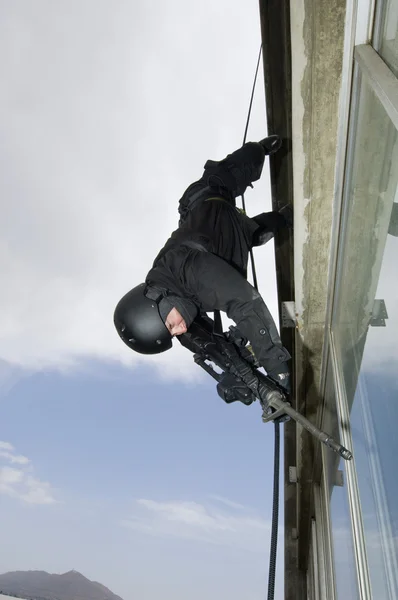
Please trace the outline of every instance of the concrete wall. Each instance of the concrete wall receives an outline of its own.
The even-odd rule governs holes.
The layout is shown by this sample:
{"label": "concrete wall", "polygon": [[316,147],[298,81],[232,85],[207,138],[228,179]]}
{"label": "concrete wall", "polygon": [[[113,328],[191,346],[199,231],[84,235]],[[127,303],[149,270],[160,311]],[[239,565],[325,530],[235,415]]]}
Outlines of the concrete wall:
{"label": "concrete wall", "polygon": [[[295,363],[297,404],[300,411],[319,425],[323,398],[322,373],[328,302],[328,289],[331,254],[331,240],[336,182],[337,146],[339,123],[340,95],[342,84],[346,6],[345,0],[292,0],[290,4],[291,14],[292,73],[292,140],[295,223],[294,244],[295,294],[297,325]],[[297,463],[299,480],[298,509],[299,568],[306,570],[310,537],[311,518],[313,514],[311,482],[319,480],[320,464],[316,459],[314,444],[307,432],[299,432],[297,450]]]}
{"label": "concrete wall", "polygon": [[[293,405],[320,426],[323,407],[325,336],[330,307],[328,290],[333,273],[334,256],[332,231],[338,229],[340,193],[343,179],[344,156],[342,124],[347,122],[353,40],[351,27],[354,2],[350,4],[348,13],[345,0],[259,0],[264,56],[264,70],[268,123],[269,129],[284,136],[284,152],[277,153],[270,163],[273,200],[275,209],[281,203],[292,202],[294,207],[294,253],[292,239],[276,239],[276,258],[279,301],[296,300],[296,330],[281,330],[283,343],[291,349],[294,360],[293,370],[295,385]],[[314,513],[312,502],[312,483],[320,479],[321,468],[320,455],[308,434],[291,422],[285,425],[285,488],[285,600],[299,600],[307,598],[306,579],[310,541],[311,518]],[[297,466],[298,483],[290,483],[288,474],[289,466]]]}

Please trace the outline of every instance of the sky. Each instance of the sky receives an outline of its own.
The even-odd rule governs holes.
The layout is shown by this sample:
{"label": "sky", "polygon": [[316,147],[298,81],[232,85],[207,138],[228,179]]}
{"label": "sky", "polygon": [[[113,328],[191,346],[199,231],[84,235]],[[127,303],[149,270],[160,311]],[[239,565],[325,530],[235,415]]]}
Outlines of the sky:
{"label": "sky", "polygon": [[[172,1],[35,0],[0,3],[0,137],[2,218],[0,222],[0,529],[0,571],[36,569],[59,573],[75,569],[105,585],[127,600],[197,600],[207,597],[258,600],[266,594],[269,553],[272,487],[273,427],[262,424],[260,406],[226,405],[218,398],[212,381],[193,364],[191,353],[177,346],[159,357],[145,357],[133,353],[119,340],[111,321],[118,298],[142,280],[178,220],[177,203],[186,187],[200,176],[206,159],[219,159],[241,145],[260,41],[259,4],[208,0],[199,3]],[[255,251],[260,289],[275,319],[277,314],[273,244]],[[263,83],[260,70],[248,139],[259,140],[267,134]],[[271,209],[267,163],[261,181],[245,195],[249,215]],[[282,544],[278,564],[277,599],[282,597]]]}

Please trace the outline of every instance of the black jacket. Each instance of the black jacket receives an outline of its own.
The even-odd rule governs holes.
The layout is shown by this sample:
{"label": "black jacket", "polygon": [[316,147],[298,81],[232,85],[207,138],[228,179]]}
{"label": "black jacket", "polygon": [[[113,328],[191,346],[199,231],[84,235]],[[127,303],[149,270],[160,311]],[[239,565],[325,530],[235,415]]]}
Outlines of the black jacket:
{"label": "black jacket", "polygon": [[248,186],[260,178],[265,156],[264,148],[258,143],[249,142],[219,162],[210,160],[206,162],[202,177],[187,188],[179,202],[180,221],[178,229],[174,231],[156,258],[147,279],[149,284],[164,279],[160,262],[163,256],[172,249],[189,242],[192,246],[196,244],[226,261],[246,277],[249,250],[254,246],[261,245],[270,239],[277,229],[286,225],[284,217],[276,212],[263,213],[253,218],[248,217],[235,207],[236,196],[243,194]]}
{"label": "black jacket", "polygon": [[252,246],[253,233],[260,227],[257,223],[240,212],[226,200],[219,196],[214,196],[204,200],[189,213],[184,223],[176,230],[172,234],[154,261],[153,268],[148,275],[148,279],[157,278],[160,260],[168,251],[186,242],[193,242],[223,259],[245,276],[249,250]]}
{"label": "black jacket", "polygon": [[277,212],[263,213],[251,219],[235,207],[235,193],[242,193],[251,182],[260,177],[265,153],[259,144],[249,143],[219,163],[206,162],[204,176],[188,188],[180,201],[180,226],[172,234],[156,258],[146,278],[147,285],[161,290],[163,294],[189,300],[203,313],[218,309],[226,312],[252,344],[260,364],[271,370],[290,358],[289,353],[283,348],[274,322],[260,295],[246,280],[248,256],[252,246],[261,244],[272,236],[275,231],[286,224],[284,217]]}

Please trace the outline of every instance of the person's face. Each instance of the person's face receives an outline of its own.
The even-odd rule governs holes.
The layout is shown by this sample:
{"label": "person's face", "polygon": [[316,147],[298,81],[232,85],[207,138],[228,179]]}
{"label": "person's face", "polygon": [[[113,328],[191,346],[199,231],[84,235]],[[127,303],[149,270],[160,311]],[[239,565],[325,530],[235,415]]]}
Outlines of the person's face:
{"label": "person's face", "polygon": [[172,336],[179,335],[186,333],[187,329],[186,323],[182,316],[176,308],[173,308],[169,313],[166,319],[165,325]]}

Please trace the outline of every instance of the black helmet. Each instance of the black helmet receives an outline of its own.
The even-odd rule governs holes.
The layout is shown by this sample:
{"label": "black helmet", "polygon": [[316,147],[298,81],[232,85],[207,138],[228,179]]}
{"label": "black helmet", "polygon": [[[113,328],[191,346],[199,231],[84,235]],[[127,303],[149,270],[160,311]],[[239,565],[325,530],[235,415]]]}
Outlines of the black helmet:
{"label": "black helmet", "polygon": [[151,299],[145,296],[146,284],[142,283],[131,290],[120,300],[116,307],[114,314],[114,323],[117,331],[123,341],[132,349],[142,354],[157,354],[166,351],[172,347],[172,337],[165,325],[159,313],[158,304],[163,295],[150,294],[156,299]]}

